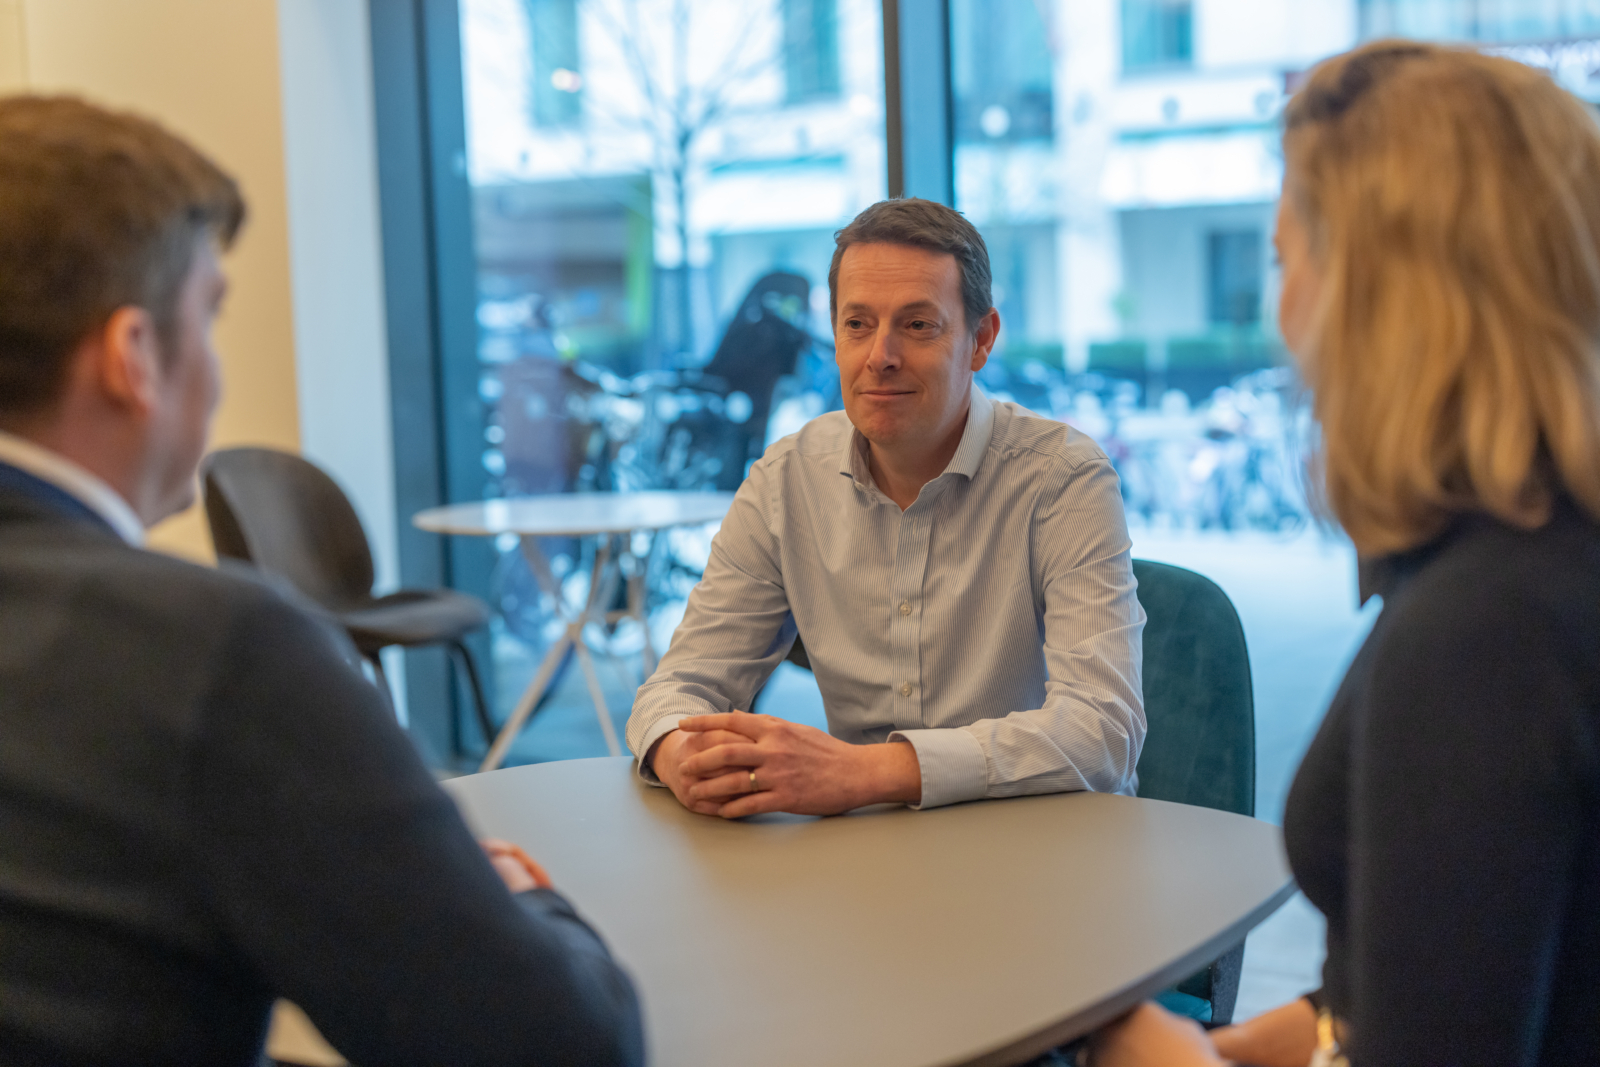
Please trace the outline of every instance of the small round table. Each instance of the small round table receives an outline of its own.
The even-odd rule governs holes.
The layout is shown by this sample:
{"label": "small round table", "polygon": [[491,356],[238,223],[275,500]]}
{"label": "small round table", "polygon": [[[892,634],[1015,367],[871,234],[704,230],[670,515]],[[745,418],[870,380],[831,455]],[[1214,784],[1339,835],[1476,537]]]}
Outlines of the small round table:
{"label": "small round table", "polygon": [[1158,801],[1084,792],[981,802],[921,812],[886,805],[831,819],[772,814],[734,822],[688,813],[668,791],[643,785],[627,759],[590,759],[520,767],[445,781],[476,833],[515,841],[543,864],[636,980],[643,999],[650,1062],[660,1067],[916,1067],[1018,1064],[1086,1033],[1196,971],[1236,944],[1294,892],[1277,827],[1238,815]]}
{"label": "small round table", "polygon": [[[631,537],[621,536],[722,520],[731,505],[734,493],[654,492],[553,494],[451,505],[418,512],[411,521],[420,529],[443,534],[478,536],[518,535],[521,550],[542,589],[552,597],[565,622],[565,633],[550,649],[508,720],[495,738],[479,770],[496,769],[550,684],[569,646],[575,648],[609,750],[614,756],[622,752],[582,630],[591,622],[615,622],[630,616],[638,621],[644,633],[645,675],[653,671],[655,656],[646,622],[644,578],[649,560],[637,561],[628,577],[628,609],[622,612],[608,612],[625,560],[632,559]],[[588,595],[581,608],[569,605],[537,538],[550,536],[603,538],[596,548]],[[621,542],[613,553],[613,539]],[[652,554],[658,539],[651,538]]]}

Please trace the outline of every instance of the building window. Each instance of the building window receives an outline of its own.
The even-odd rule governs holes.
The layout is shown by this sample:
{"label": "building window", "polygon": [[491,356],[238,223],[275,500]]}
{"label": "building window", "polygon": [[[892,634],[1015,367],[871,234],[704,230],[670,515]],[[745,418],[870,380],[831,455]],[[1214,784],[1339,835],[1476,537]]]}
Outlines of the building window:
{"label": "building window", "polygon": [[952,83],[954,91],[958,142],[988,145],[1000,142],[1047,141],[1053,138],[1053,65],[1048,27],[1036,0],[984,0],[980,3],[960,3],[952,6]]}
{"label": "building window", "polygon": [[1261,315],[1262,293],[1262,235],[1259,229],[1236,231],[1213,231],[1208,236],[1208,318],[1212,325],[1241,327],[1259,324]]}
{"label": "building window", "polygon": [[836,0],[783,0],[784,35],[783,42],[787,101],[792,104],[838,96],[840,89],[840,73]]}
{"label": "building window", "polygon": [[1193,63],[1193,0],[1121,0],[1123,67],[1125,71],[1188,65]]}
{"label": "building window", "polygon": [[531,112],[534,125],[540,127],[561,127],[575,125],[580,120],[582,79],[579,54],[577,0],[525,0],[532,55]]}
{"label": "building window", "polygon": [[1447,5],[1432,0],[1360,0],[1361,32],[1365,38],[1392,36],[1492,42],[1553,41],[1600,34],[1600,12],[1590,0],[1511,0],[1461,0]]}

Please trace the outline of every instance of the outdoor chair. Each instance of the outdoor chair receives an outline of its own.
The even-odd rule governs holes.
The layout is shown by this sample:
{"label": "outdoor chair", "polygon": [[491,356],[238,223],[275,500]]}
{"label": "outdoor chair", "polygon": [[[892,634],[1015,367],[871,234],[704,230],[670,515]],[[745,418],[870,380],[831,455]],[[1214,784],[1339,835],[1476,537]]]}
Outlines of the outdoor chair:
{"label": "outdoor chair", "polygon": [[384,647],[442,644],[460,665],[471,689],[476,715],[487,739],[496,735],[473,658],[463,636],[488,624],[489,608],[481,599],[449,589],[405,589],[383,596],[373,596],[374,566],[367,536],[347,496],[327,474],[298,455],[262,448],[234,448],[211,453],[203,464],[204,505],[217,556],[245,562],[282,579],[338,621],[373,670],[376,684],[393,703],[379,654]]}

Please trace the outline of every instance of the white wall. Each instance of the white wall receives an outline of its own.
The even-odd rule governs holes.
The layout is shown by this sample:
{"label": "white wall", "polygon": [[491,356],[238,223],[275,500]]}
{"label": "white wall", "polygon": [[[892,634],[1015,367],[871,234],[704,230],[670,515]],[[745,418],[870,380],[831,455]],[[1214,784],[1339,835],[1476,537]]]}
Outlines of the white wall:
{"label": "white wall", "polygon": [[[291,278],[294,309],[295,368],[302,454],[332,474],[352,500],[372,545],[378,589],[393,589],[399,582],[392,424],[390,408],[368,8],[366,0],[277,0]],[[388,649],[383,658],[401,722],[407,722],[405,678],[399,649]]]}
{"label": "white wall", "polygon": [[278,0],[297,389],[302,453],[334,474],[352,498],[372,542],[380,588],[398,584],[393,458],[367,4],[362,0]]}

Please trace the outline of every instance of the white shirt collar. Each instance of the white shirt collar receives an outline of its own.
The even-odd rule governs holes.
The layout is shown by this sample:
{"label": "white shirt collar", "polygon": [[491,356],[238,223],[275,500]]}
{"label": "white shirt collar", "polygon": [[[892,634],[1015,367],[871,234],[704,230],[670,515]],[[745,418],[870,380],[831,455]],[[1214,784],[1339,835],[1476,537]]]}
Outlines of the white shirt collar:
{"label": "white shirt collar", "polygon": [[[969,480],[975,476],[987,451],[992,435],[994,420],[994,402],[974,381],[970,388],[969,411],[963,434],[956,451],[943,473],[964,474]],[[869,444],[859,431],[852,428],[840,465],[840,473],[853,478],[859,488],[866,489],[875,484],[871,475],[867,452]]]}
{"label": "white shirt collar", "polygon": [[0,460],[51,484],[74,497],[101,517],[130,545],[143,547],[145,536],[144,525],[128,503],[105,482],[84,468],[60,455],[31,441],[0,430]]}
{"label": "white shirt collar", "polygon": [[957,450],[944,472],[965,475],[969,480],[976,475],[990,444],[994,421],[994,403],[974,381],[971,385],[968,419]]}

